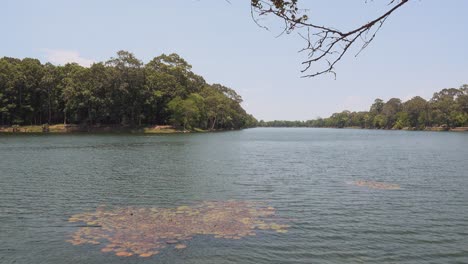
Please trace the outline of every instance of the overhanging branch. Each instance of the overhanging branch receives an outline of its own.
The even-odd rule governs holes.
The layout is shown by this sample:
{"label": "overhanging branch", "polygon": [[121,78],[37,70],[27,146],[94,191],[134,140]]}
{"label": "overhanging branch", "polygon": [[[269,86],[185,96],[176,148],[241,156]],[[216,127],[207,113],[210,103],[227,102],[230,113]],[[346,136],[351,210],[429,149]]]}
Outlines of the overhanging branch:
{"label": "overhanging branch", "polygon": [[[251,0],[251,12],[254,20],[260,27],[267,28],[260,23],[259,18],[268,15],[273,15],[280,18],[284,21],[284,28],[280,35],[284,33],[291,33],[298,29],[303,28],[307,29],[307,35],[299,33],[302,38],[306,41],[306,47],[299,51],[307,54],[307,58],[301,63],[305,66],[301,71],[304,75],[301,77],[313,77],[327,73],[335,74],[334,69],[335,65],[339,62],[352,46],[359,42],[361,47],[356,56],[371,43],[389,16],[402,6],[409,2],[409,0],[391,0],[387,6],[391,6],[386,12],[374,19],[364,24],[349,31],[343,31],[330,27],[310,22],[305,10],[299,9],[297,4],[298,0],[292,0],[288,1],[282,0]],[[326,61],[328,65],[321,70],[310,74],[313,64],[320,61]]]}

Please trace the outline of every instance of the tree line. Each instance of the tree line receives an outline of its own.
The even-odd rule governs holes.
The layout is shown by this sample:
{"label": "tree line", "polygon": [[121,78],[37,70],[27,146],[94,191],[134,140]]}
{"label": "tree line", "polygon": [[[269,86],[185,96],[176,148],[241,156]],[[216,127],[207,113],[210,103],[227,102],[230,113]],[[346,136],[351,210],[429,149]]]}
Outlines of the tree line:
{"label": "tree line", "polygon": [[376,99],[370,107],[369,111],[351,112],[346,110],[339,113],[334,113],[330,117],[304,121],[290,121],[278,120],[266,122],[262,120],[258,122],[258,126],[263,127],[331,127],[335,128],[352,127],[383,129],[416,129],[421,130],[430,127],[441,127],[448,128],[468,126],[468,85],[466,84],[458,88],[448,88],[435,93],[432,98],[428,101],[421,97],[417,96],[405,102],[397,98],[392,98],[385,102],[381,99]]}
{"label": "tree line", "polygon": [[145,64],[128,51],[118,51],[117,56],[105,62],[94,63],[91,67],[84,67],[72,62],[63,66],[56,66],[50,63],[41,64],[40,60],[29,58],[21,59],[5,57],[0,58],[0,126],[15,125],[70,124],[93,125],[102,124],[132,126],[155,124],[170,124],[186,129],[198,128],[207,129],[235,129],[254,126],[256,122],[255,118],[247,113],[241,106],[242,98],[234,90],[219,84],[209,84],[200,76],[192,72],[192,66],[177,54],[161,55]]}

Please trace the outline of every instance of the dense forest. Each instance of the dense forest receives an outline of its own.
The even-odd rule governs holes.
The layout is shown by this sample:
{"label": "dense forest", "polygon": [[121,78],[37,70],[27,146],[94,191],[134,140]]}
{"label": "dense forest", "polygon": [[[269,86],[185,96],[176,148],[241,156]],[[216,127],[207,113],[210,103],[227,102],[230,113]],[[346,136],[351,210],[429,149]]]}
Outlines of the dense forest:
{"label": "dense forest", "polygon": [[271,127],[333,127],[337,128],[352,127],[386,129],[423,129],[431,127],[441,127],[448,128],[468,126],[468,85],[464,84],[458,89],[454,88],[444,89],[435,93],[429,101],[417,96],[405,102],[397,98],[392,98],[385,102],[380,99],[375,99],[374,103],[370,106],[370,110],[358,112],[343,111],[339,113],[334,113],[330,117],[304,121],[284,121],[280,120],[264,122],[263,120],[258,123],[258,126]]}
{"label": "dense forest", "polygon": [[169,124],[186,129],[200,128],[205,129],[234,129],[255,126],[256,120],[241,107],[242,98],[234,90],[219,84],[209,84],[200,76],[191,71],[191,66],[177,54],[161,55],[144,64],[128,51],[119,51],[116,57],[105,62],[95,63],[88,68],[72,63],[61,66],[56,66],[49,63],[43,64],[38,60],[29,58],[21,59],[5,57],[0,59],[0,126],[56,124],[61,123],[87,125],[112,125],[135,126],[158,124]]}

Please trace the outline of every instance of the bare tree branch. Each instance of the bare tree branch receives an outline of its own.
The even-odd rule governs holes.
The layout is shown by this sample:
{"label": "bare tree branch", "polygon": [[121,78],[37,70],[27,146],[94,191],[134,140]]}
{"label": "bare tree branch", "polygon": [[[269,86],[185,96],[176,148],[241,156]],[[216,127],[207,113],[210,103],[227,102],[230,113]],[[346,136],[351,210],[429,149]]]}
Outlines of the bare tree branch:
{"label": "bare tree branch", "polygon": [[[356,56],[370,44],[389,16],[395,11],[410,1],[408,0],[390,0],[388,6],[392,6],[386,12],[374,19],[364,24],[349,31],[343,31],[327,26],[317,24],[310,22],[308,16],[304,13],[308,12],[298,8],[298,0],[251,0],[251,14],[256,24],[264,28],[259,20],[262,16],[273,15],[282,19],[285,23],[284,28],[280,35],[285,33],[289,34],[298,29],[303,28],[307,29],[307,35],[299,33],[301,37],[306,41],[306,47],[298,51],[307,53],[307,58],[301,63],[305,66],[301,71],[304,75],[301,77],[313,77],[328,73],[337,74],[333,71],[335,66],[356,42],[360,42],[361,47]],[[312,65],[319,61],[326,61],[328,66],[314,73],[310,73]]]}

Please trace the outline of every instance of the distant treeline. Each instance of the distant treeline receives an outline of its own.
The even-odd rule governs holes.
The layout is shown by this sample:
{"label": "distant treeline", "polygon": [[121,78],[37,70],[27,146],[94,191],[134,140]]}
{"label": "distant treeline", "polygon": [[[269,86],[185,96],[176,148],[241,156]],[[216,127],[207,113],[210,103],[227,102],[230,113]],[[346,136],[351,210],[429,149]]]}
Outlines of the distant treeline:
{"label": "distant treeline", "polygon": [[262,120],[258,122],[258,126],[263,127],[332,127],[336,128],[351,127],[389,129],[401,129],[405,128],[418,129],[424,129],[428,127],[447,127],[445,128],[468,126],[468,85],[465,84],[458,89],[452,88],[442,90],[434,94],[432,98],[428,101],[418,96],[404,102],[397,98],[393,98],[385,102],[380,99],[375,99],[374,104],[372,104],[369,111],[354,112],[346,111],[335,113],[331,117],[304,121],[284,121],[278,120],[266,122]]}
{"label": "distant treeline", "polygon": [[43,64],[38,60],[29,58],[21,59],[4,57],[0,59],[0,125],[33,125],[67,123],[88,125],[105,124],[136,126],[146,124],[170,124],[185,128],[222,129],[234,129],[254,126],[256,122],[255,118],[247,113],[241,106],[242,98],[235,91],[220,84],[207,84],[205,80],[191,71],[191,66],[177,54],[163,55],[156,57],[145,65],[131,53],[126,51],[119,51],[116,57],[104,62],[96,63],[88,68],[72,63],[61,66],[56,66],[49,63]]}

